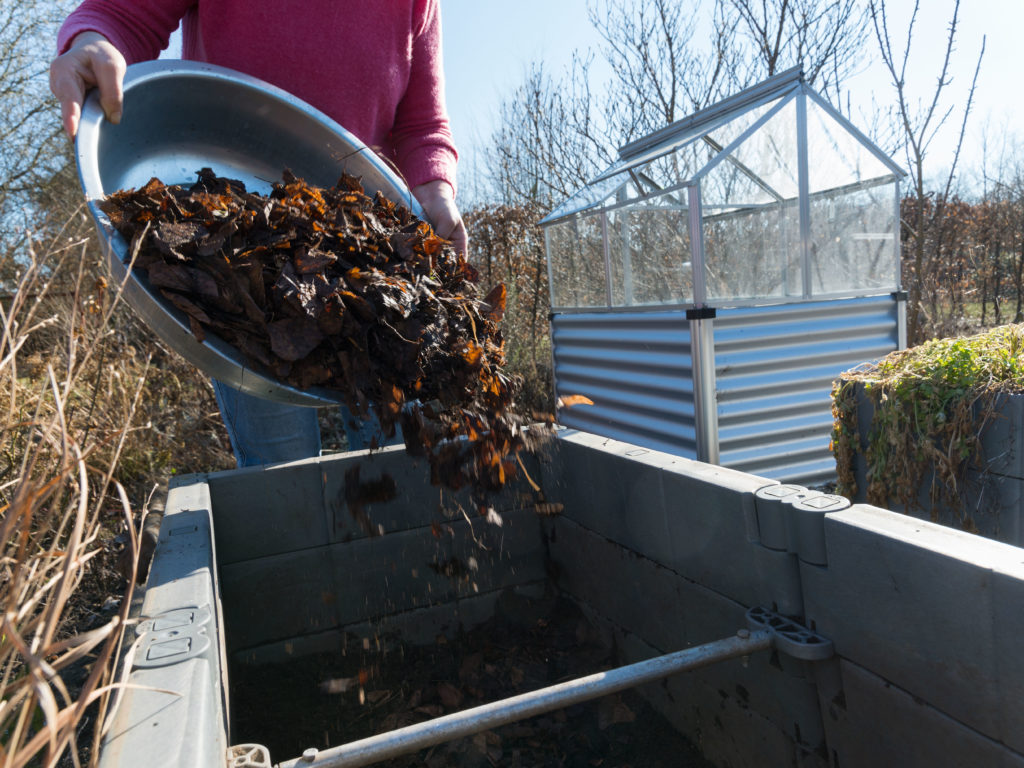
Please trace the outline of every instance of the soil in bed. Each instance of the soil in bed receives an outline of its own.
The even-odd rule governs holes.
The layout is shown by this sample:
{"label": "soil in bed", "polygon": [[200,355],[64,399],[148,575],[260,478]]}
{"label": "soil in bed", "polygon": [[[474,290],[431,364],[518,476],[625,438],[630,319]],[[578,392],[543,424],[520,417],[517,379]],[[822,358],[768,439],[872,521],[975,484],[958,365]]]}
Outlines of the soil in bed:
{"label": "soil in bed", "polygon": [[[298,757],[309,747],[323,749],[614,667],[613,654],[599,643],[597,634],[575,604],[563,598],[531,600],[509,592],[501,595],[493,618],[453,639],[438,638],[432,645],[411,646],[392,639],[349,640],[339,652],[302,657],[280,664],[232,666],[232,743],[261,743],[268,747],[274,763]],[[539,716],[378,764],[392,768],[418,766],[429,768],[505,766],[512,768],[711,768],[711,764],[636,693],[630,690]]]}

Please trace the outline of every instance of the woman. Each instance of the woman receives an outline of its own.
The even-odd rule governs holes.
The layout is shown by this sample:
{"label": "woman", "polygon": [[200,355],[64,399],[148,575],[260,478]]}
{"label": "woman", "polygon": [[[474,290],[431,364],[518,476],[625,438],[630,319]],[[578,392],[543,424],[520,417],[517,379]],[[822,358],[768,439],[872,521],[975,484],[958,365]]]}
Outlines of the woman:
{"label": "woman", "polygon": [[[86,90],[97,87],[108,120],[119,123],[125,108],[121,87],[126,65],[157,57],[181,22],[183,58],[229,67],[277,85],[321,110],[397,166],[438,233],[465,254],[469,241],[455,202],[455,170],[457,159],[444,103],[439,0],[85,0],[66,20],[58,35],[59,54],[50,67],[51,89],[60,102],[64,127],[70,137],[76,134]],[[247,395],[214,381],[215,392],[239,466],[300,459],[320,454],[320,435],[315,409],[283,405]],[[351,449],[365,447],[366,432],[347,414],[343,415]]]}

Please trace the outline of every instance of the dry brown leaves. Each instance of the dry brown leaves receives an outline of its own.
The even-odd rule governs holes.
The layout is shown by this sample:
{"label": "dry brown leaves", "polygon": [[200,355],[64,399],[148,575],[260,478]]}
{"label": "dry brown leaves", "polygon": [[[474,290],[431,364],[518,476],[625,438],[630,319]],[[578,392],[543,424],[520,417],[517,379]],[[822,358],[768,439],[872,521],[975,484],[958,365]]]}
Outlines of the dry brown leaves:
{"label": "dry brown leaves", "polygon": [[[517,383],[502,371],[504,360],[500,323],[506,304],[506,288],[499,284],[481,298],[475,269],[406,208],[379,195],[368,197],[357,178],[345,175],[331,188],[313,187],[286,171],[267,197],[250,193],[240,181],[218,177],[207,167],[191,187],[167,186],[155,178],[140,189],[111,194],[100,206],[131,246],[137,265],[168,302],[186,315],[197,340],[214,333],[237,348],[252,366],[292,386],[333,388],[354,413],[365,417],[372,407],[389,438],[400,423],[408,453],[429,458],[433,482],[455,490],[469,486],[481,511],[486,510],[486,494],[502,487],[517,471],[516,453],[531,447],[538,435],[527,433],[512,404]],[[350,494],[357,508],[366,495],[355,490]]]}

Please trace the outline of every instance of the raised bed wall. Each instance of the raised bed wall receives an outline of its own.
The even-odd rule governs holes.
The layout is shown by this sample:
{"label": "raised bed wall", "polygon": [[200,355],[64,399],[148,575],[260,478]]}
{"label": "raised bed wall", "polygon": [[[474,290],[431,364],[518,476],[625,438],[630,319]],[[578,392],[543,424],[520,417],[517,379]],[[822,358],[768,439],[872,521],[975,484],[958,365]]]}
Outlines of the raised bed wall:
{"label": "raised bed wall", "polygon": [[766,482],[751,476],[576,432],[559,441],[544,478],[550,496],[566,500],[564,515],[548,524],[549,547],[560,585],[604,623],[629,661],[720,638],[743,626],[746,608],[759,605],[802,617],[805,624],[834,642],[837,658],[811,666],[773,653],[693,672],[648,688],[647,694],[681,730],[700,744],[712,761],[731,766],[797,765],[866,766],[1024,766],[1024,660],[1018,650],[1024,624],[1024,550],[865,505],[821,515],[826,564],[811,564],[798,553],[768,548],[760,540],[778,511],[754,495]]}
{"label": "raised bed wall", "polygon": [[[520,506],[511,492],[495,500],[495,511],[502,517],[502,526],[490,525],[473,513],[465,496],[448,494],[442,510],[440,489],[430,485],[426,461],[411,461],[402,448],[393,447],[372,453],[362,451],[333,458],[209,475],[227,633],[227,651],[233,659],[254,662],[279,660],[282,656],[338,649],[346,631],[365,637],[381,637],[394,630],[430,641],[441,631],[453,631],[461,621],[471,625],[489,616],[493,602],[502,589],[543,584],[545,578],[543,543],[536,514]],[[348,473],[358,467],[360,483],[391,477],[398,494],[392,501],[364,505],[372,534],[352,515],[345,499],[346,487],[357,483]]]}
{"label": "raised bed wall", "polygon": [[[1024,396],[1016,394],[998,396],[994,417],[981,427],[979,466],[968,469],[966,485],[958,490],[963,509],[953,510],[940,499],[934,506],[930,497],[931,473],[926,473],[919,492],[916,506],[909,510],[894,499],[886,505],[893,510],[962,530],[966,528],[987,537],[1024,548]],[[866,455],[874,410],[873,403],[865,393],[863,383],[856,383],[858,406],[857,414],[860,448],[853,461],[854,478],[857,484],[856,500],[865,502],[867,494],[867,466]]]}

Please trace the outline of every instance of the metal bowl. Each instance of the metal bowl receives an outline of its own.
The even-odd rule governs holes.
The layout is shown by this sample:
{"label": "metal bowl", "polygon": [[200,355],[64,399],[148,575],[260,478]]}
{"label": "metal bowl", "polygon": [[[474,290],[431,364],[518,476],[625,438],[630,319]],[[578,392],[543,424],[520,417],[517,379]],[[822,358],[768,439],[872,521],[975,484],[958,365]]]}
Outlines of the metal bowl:
{"label": "metal bowl", "polygon": [[330,186],[345,172],[360,177],[369,195],[379,190],[392,200],[403,202],[420,218],[424,214],[402,180],[369,148],[327,116],[284,91],[255,78],[221,67],[189,61],[152,61],[129,66],[124,81],[124,115],[119,126],[104,119],[95,90],[86,99],[76,142],[78,173],[116,281],[124,284],[124,298],[165,344],[212,377],[248,393],[277,401],[312,407],[340,403],[339,392],[321,388],[299,390],[251,368],[237,350],[211,333],[201,343],[190,333],[188,319],[149,284],[144,275],[127,269],[128,244],[98,207],[98,201],[116,190],[140,187],[155,176],[166,184],[192,184],[201,167],[210,167],[219,175],[242,180],[250,191],[266,194],[287,168],[313,185]]}

